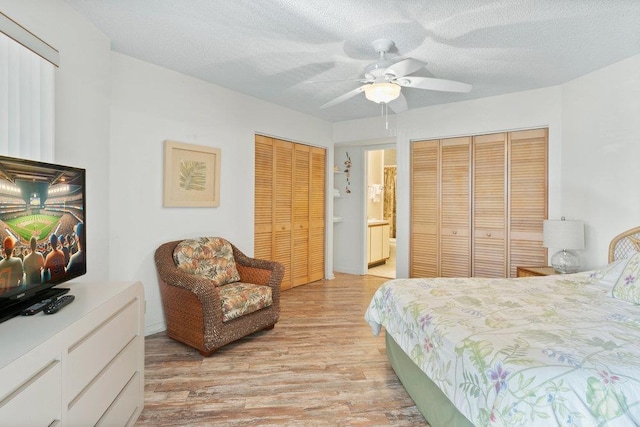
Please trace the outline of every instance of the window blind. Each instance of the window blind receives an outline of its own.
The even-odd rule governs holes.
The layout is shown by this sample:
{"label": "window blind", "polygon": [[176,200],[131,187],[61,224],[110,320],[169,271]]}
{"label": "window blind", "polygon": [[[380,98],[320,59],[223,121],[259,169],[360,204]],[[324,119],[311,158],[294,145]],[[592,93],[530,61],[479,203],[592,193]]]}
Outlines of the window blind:
{"label": "window blind", "polygon": [[0,154],[43,161],[53,162],[54,146],[54,81],[55,67],[59,59],[57,51],[4,15],[0,13]]}

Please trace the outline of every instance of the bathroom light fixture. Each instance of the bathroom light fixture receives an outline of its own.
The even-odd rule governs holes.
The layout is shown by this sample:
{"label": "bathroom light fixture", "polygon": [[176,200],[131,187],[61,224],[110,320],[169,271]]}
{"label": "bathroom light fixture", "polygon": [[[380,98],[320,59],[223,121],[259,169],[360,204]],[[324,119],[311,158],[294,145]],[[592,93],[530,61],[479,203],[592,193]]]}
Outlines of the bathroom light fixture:
{"label": "bathroom light fixture", "polygon": [[561,249],[551,257],[551,264],[557,272],[564,274],[577,272],[580,264],[578,254],[572,250],[579,249],[584,249],[584,226],[582,221],[572,220],[567,221],[563,216],[560,220],[545,220],[543,224],[543,246],[549,248]]}
{"label": "bathroom light fixture", "polygon": [[373,102],[380,103],[387,103],[395,99],[400,95],[401,87],[397,84],[385,82],[379,83],[374,83],[365,87],[364,89],[366,98]]}

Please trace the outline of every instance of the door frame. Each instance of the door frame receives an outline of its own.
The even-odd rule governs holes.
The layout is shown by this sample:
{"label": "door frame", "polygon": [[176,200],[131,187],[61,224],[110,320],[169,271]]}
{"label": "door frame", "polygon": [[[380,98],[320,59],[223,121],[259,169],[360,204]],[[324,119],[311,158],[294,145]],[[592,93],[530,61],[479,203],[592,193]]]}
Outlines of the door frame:
{"label": "door frame", "polygon": [[[387,141],[376,145],[368,145],[363,148],[363,163],[362,178],[363,186],[361,194],[361,203],[363,215],[361,227],[362,232],[361,233],[363,239],[361,245],[362,251],[360,255],[361,263],[361,268],[362,274],[368,274],[367,245],[368,224],[367,199],[367,184],[369,167],[368,160],[368,153],[371,151],[382,151],[390,149],[396,150],[396,156],[397,154],[397,144],[395,141],[391,142]],[[395,276],[397,276],[397,264]],[[396,212],[397,210],[397,199],[396,201]]]}

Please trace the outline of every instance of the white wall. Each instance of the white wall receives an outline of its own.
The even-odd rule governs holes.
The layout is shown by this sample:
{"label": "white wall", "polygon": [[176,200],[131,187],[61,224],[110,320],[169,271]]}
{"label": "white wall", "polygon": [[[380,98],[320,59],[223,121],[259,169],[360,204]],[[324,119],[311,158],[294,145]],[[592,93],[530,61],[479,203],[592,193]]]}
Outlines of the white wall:
{"label": "white wall", "polygon": [[350,170],[349,185],[350,193],[346,193],[347,181],[345,173],[335,174],[334,179],[336,188],[340,191],[341,195],[339,199],[334,200],[334,213],[343,220],[333,225],[333,266],[335,271],[352,274],[365,274],[364,265],[366,261],[364,253],[365,239],[364,229],[366,218],[366,188],[365,171],[366,151],[361,147],[336,147],[334,149],[335,157],[335,164],[341,171],[345,170],[345,162],[348,155],[351,160],[352,166]]}
{"label": "white wall", "polygon": [[[256,132],[325,147],[331,146],[331,125],[327,122],[289,110],[165,69],[120,54],[112,53],[112,84],[110,158],[110,194],[109,221],[111,256],[110,277],[114,280],[140,279],[144,283],[147,302],[147,333],[163,330],[164,324],[153,257],[155,249],[163,242],[197,236],[224,236],[249,255],[253,255],[254,189],[254,136]],[[163,143],[164,139],[221,148],[221,202],[219,208],[166,208],[162,207]],[[328,151],[328,172],[332,169],[333,151]]]}
{"label": "white wall", "polygon": [[87,169],[87,205],[86,210],[87,232],[87,273],[73,282],[104,282],[109,276],[108,224],[109,190],[109,129],[110,41],[94,27],[82,18],[64,2],[57,0],[32,0],[26,1],[0,0],[0,10],[60,51],[60,65],[55,74],[55,162]]}
{"label": "white wall", "polygon": [[586,247],[581,260],[584,267],[593,267],[604,264],[607,259],[608,245],[612,237],[627,229],[640,225],[640,54],[574,80],[562,86],[562,117],[563,123],[562,142],[562,195],[561,212],[569,218],[585,220]]}
{"label": "white wall", "polygon": [[[478,134],[527,128],[549,127],[549,217],[557,217],[560,207],[561,169],[561,93],[560,86],[538,90],[411,110],[399,115],[391,122],[389,132],[385,129],[384,118],[373,118],[342,122],[334,124],[334,142],[341,147],[334,152],[359,150],[363,139],[383,138],[393,134],[397,144],[397,223],[396,248],[397,277],[407,277],[409,272],[410,170],[410,142],[416,140]],[[350,242],[351,250],[335,245],[334,264],[336,271],[353,272],[338,268],[360,262],[361,255],[355,252],[355,242],[362,239],[361,224],[343,228],[339,237],[336,230],[335,241]],[[353,176],[365,175],[362,163],[354,162]],[[367,189],[353,185],[353,194],[363,194]]]}

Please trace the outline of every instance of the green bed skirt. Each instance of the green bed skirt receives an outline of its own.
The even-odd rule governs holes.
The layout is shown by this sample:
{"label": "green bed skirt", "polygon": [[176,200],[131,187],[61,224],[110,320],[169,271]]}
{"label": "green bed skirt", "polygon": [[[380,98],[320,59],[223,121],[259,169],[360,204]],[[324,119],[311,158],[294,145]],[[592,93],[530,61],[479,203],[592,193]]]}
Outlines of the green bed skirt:
{"label": "green bed skirt", "polygon": [[456,409],[450,401],[440,390],[403,351],[389,334],[385,334],[387,356],[396,374],[419,410],[432,427],[468,427],[474,425]]}

